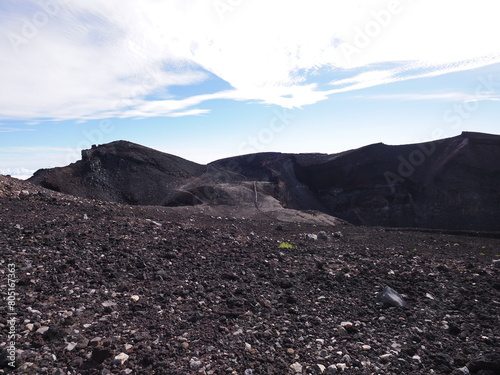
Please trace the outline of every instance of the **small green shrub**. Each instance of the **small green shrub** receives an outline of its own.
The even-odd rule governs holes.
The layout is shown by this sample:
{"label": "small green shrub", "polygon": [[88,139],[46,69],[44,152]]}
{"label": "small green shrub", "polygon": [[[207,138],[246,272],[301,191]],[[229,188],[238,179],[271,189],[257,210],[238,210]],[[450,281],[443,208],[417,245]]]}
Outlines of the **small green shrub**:
{"label": "small green shrub", "polygon": [[293,249],[295,247],[291,244],[286,242],[281,242],[279,246],[277,247],[281,249],[285,248],[289,249]]}

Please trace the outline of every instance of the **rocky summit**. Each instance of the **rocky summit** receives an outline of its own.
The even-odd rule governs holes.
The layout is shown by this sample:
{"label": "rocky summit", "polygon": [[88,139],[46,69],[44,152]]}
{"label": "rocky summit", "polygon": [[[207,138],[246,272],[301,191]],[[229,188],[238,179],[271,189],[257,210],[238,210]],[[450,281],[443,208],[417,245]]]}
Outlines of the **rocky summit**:
{"label": "rocky summit", "polygon": [[[238,177],[260,206],[179,205],[175,207],[130,205],[68,195],[0,175],[0,274],[2,284],[15,291],[14,298],[3,287],[0,311],[4,318],[0,323],[0,374],[67,375],[149,374],[153,375],[360,374],[449,374],[498,375],[500,371],[500,266],[500,239],[493,233],[355,226],[319,212],[275,208],[263,192],[275,185],[254,184],[244,180],[263,181],[262,171],[272,171],[270,164],[261,168],[258,161],[256,169]],[[174,158],[177,170],[168,162],[172,185],[197,174],[200,167]],[[103,162],[93,173],[106,169],[106,162],[120,164],[120,157],[98,156]],[[85,168],[84,162],[58,173],[69,173],[74,168]],[[211,199],[233,199],[233,194]]]}
{"label": "rocky summit", "polygon": [[484,231],[500,231],[500,196],[497,189],[500,184],[500,136],[476,133],[464,132],[460,136],[421,144],[390,146],[381,143],[337,154],[298,154],[264,153],[240,156],[216,161],[207,165],[201,165],[129,142],[119,141],[83,150],[81,160],[66,167],[38,171],[29,181],[46,188],[80,197],[134,205],[231,207],[236,210],[254,206],[273,215],[287,216],[291,209],[306,212],[315,211],[358,225],[394,227],[412,227],[457,230]]}

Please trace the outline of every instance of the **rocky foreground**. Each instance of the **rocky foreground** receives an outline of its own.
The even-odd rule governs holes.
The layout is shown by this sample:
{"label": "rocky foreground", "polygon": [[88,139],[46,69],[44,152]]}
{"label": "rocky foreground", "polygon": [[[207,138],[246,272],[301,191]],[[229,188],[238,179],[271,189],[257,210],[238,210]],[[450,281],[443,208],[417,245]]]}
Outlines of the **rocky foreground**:
{"label": "rocky foreground", "polygon": [[[500,239],[494,234],[461,233],[357,227],[343,224],[328,226],[274,220],[268,217],[216,216],[204,210],[204,206],[171,208],[128,206],[75,198],[0,176],[0,273],[2,292],[0,332],[0,373],[37,374],[381,374],[500,374]],[[388,285],[404,297],[406,308],[377,304],[377,296]],[[12,310],[7,300],[8,276],[14,263],[16,300]],[[15,330],[15,369],[10,368],[8,335]],[[14,326],[5,318],[9,312],[17,313]]]}

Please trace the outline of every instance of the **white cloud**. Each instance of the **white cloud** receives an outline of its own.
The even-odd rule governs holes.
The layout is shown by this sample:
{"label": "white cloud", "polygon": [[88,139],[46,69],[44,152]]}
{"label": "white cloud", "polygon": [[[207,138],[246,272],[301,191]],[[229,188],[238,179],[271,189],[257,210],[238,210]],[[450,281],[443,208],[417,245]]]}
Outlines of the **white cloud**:
{"label": "white cloud", "polygon": [[0,125],[0,133],[10,133],[28,131],[34,131],[34,129],[27,129],[11,127],[7,127]]}
{"label": "white cloud", "polygon": [[[496,2],[492,0],[469,2],[419,0],[381,1],[356,0],[348,2],[335,2],[330,0],[220,1],[194,0],[109,0],[105,2],[94,0],[25,0],[22,6],[14,0],[4,0],[0,5],[0,28],[2,57],[0,64],[0,119],[93,119],[111,117],[191,116],[209,113],[202,103],[213,99],[250,100],[292,108],[315,103],[333,94],[408,79],[438,75],[500,62],[500,46],[496,40],[500,27],[496,19]],[[217,93],[206,87],[206,94],[184,98],[173,95],[170,87],[206,83],[210,73],[229,83],[233,88]],[[365,73],[332,82],[337,88],[325,91],[319,89],[323,76],[314,74],[321,68],[345,73],[354,68],[365,68]],[[373,67],[382,63],[397,66],[393,71]],[[227,4],[226,8],[214,8],[219,3]]]}
{"label": "white cloud", "polygon": [[17,178],[25,179],[30,177],[37,170],[41,168],[47,168],[66,165],[79,159],[81,151],[71,148],[38,146],[33,147],[12,146],[8,147],[0,147],[0,158],[4,167],[0,166],[0,174],[9,174]]}
{"label": "white cloud", "polygon": [[394,101],[421,101],[425,100],[440,101],[463,102],[486,101],[500,101],[500,96],[493,93],[483,92],[478,94],[461,92],[447,92],[445,93],[417,93],[395,94],[371,95],[367,95],[359,96],[365,99],[389,100]]}
{"label": "white cloud", "polygon": [[24,180],[29,178],[34,174],[36,170],[29,169],[25,168],[3,168],[5,169],[0,169],[0,174],[5,175],[9,175],[15,178],[21,179]]}

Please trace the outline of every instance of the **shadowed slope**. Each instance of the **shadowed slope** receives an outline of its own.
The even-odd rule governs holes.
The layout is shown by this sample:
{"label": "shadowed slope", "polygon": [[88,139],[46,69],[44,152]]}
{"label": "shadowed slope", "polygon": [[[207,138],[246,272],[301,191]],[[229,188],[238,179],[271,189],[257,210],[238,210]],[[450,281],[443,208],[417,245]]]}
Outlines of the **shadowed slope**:
{"label": "shadowed slope", "polygon": [[264,153],[240,156],[219,160],[204,166],[170,155],[124,141],[115,142],[82,152],[82,160],[67,167],[38,171],[30,181],[51,189],[80,196],[133,204],[175,206],[203,204],[209,206],[254,207],[263,211],[283,208],[320,211],[356,224],[369,225],[493,231],[500,230],[500,164],[500,136],[464,132],[459,136],[423,144],[391,146],[380,143],[336,154],[298,154]]}

